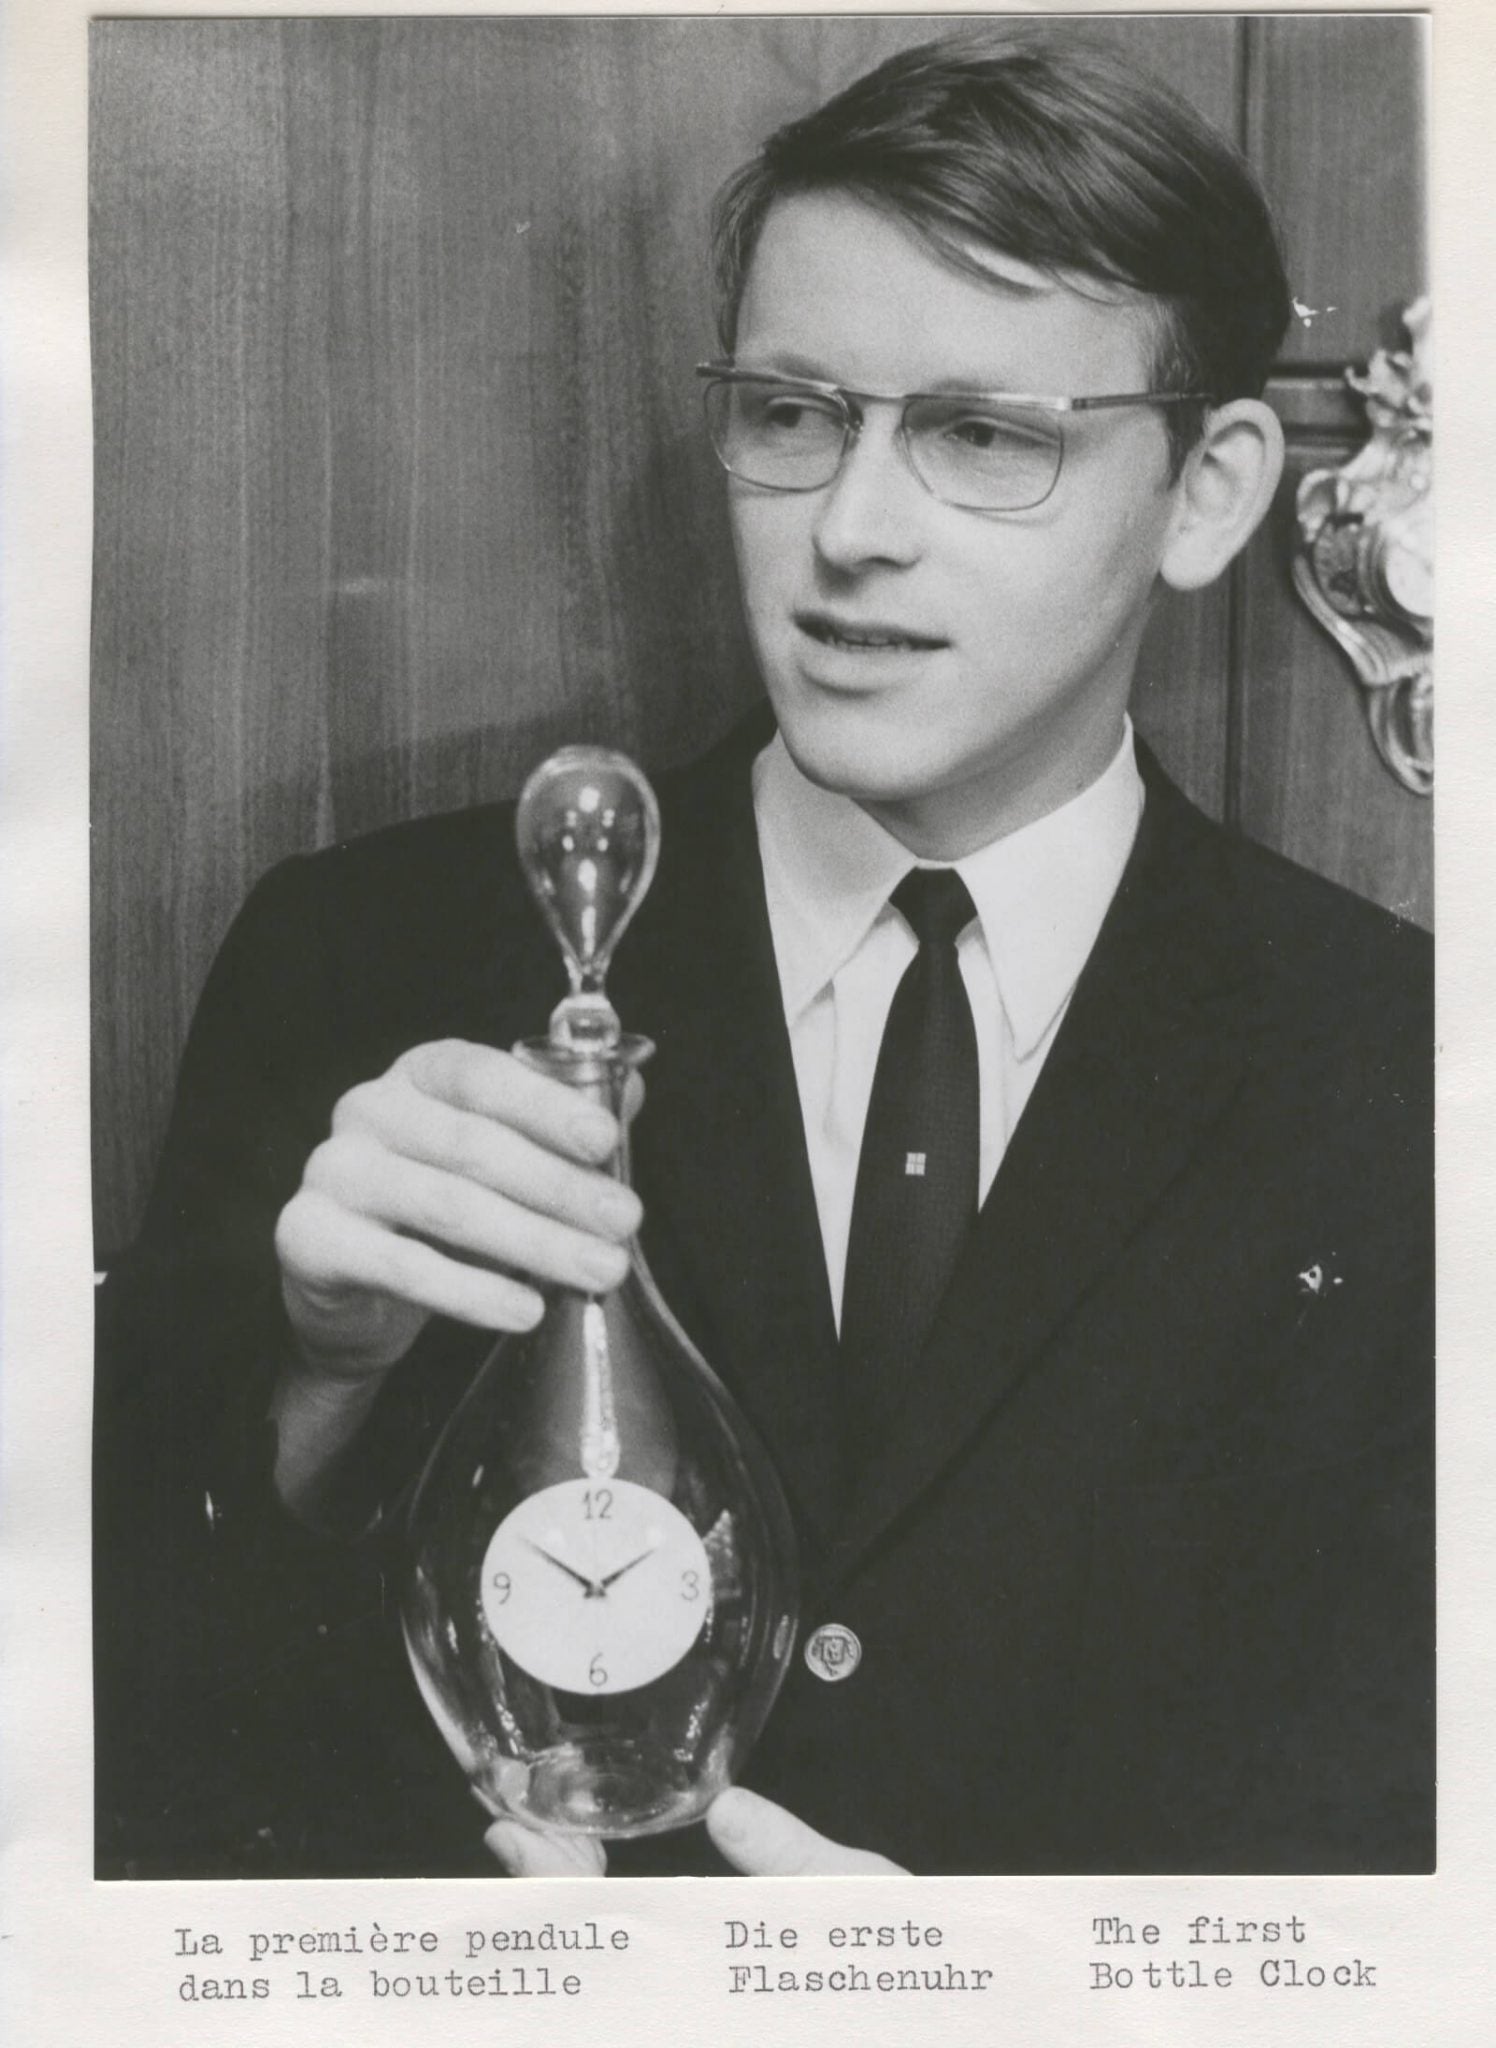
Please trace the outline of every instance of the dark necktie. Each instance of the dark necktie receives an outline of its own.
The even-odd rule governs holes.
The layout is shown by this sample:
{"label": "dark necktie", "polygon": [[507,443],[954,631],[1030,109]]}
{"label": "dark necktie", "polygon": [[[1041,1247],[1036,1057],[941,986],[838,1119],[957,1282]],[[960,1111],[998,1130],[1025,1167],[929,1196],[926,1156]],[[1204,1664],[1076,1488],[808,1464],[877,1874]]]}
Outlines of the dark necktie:
{"label": "dark necktie", "polygon": [[854,1472],[885,1439],[976,1211],[979,1181],[979,1087],[975,1030],[957,959],[956,937],[976,913],[965,885],[953,869],[913,870],[889,899],[913,929],[920,948],[896,989],[881,1044],[860,1152],[850,1231],[841,1323],[842,1399],[846,1443]]}

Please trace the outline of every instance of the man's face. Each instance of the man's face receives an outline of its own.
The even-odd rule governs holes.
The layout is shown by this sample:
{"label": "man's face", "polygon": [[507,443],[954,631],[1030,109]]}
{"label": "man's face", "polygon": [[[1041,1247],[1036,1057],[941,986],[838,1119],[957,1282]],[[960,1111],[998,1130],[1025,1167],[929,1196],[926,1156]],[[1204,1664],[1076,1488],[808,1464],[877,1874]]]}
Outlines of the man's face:
{"label": "man's face", "polygon": [[[871,407],[833,482],[807,493],[777,493],[731,479],[730,509],[748,625],[765,682],[791,755],[812,780],[852,796],[921,856],[952,858],[1048,812],[1092,781],[1115,753],[1139,640],[1175,506],[1161,411],[1143,406],[1068,418],[1061,478],[1044,505],[1001,515],[948,507],[929,494],[907,465],[897,439],[897,408]],[[761,232],[740,310],[736,362],[883,395],[936,389],[1072,395],[1136,392],[1148,387],[1146,328],[1139,308],[1084,282],[1084,293],[996,252],[981,252],[986,281],[943,262],[905,226],[844,194],[810,194],[776,202]]]}

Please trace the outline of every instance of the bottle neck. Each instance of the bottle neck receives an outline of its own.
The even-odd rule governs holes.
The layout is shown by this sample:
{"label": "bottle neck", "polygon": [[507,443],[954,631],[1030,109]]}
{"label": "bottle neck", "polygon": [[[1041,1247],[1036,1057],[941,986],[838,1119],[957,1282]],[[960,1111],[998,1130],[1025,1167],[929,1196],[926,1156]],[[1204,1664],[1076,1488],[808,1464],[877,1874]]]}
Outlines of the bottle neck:
{"label": "bottle neck", "polygon": [[610,1112],[618,1122],[621,1138],[609,1167],[615,1179],[631,1185],[629,1134],[625,1106],[630,1077],[655,1051],[651,1040],[627,1033],[608,1049],[575,1049],[546,1038],[523,1039],[514,1046],[515,1056],[531,1067],[559,1081]]}

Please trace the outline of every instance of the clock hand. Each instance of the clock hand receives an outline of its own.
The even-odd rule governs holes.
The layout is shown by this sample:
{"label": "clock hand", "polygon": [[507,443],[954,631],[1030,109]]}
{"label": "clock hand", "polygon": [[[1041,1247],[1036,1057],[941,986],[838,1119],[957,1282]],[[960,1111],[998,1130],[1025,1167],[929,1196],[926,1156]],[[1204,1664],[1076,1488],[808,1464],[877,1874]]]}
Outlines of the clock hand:
{"label": "clock hand", "polygon": [[608,1581],[598,1582],[593,1580],[550,1552],[528,1538],[522,1538],[528,1547],[585,1588],[586,1597],[601,1597]]}
{"label": "clock hand", "polygon": [[634,1558],[605,1576],[599,1583],[599,1590],[604,1592],[619,1579],[654,1553],[660,1546],[660,1542],[656,1541]]}

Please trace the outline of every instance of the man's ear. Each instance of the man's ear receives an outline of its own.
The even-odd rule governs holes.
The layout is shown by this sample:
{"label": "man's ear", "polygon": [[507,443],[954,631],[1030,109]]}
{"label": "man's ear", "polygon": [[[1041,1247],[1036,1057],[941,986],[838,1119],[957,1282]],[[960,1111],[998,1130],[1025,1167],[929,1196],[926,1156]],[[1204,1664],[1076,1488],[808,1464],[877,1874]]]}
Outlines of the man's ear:
{"label": "man's ear", "polygon": [[1230,402],[1208,414],[1203,434],[1189,454],[1175,489],[1175,511],[1159,570],[1165,582],[1179,591],[1198,589],[1214,580],[1247,542],[1271,504],[1283,466],[1285,440],[1276,414],[1263,401],[1244,399]]}

